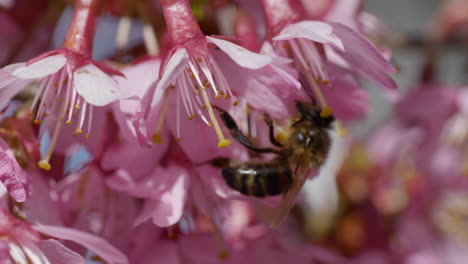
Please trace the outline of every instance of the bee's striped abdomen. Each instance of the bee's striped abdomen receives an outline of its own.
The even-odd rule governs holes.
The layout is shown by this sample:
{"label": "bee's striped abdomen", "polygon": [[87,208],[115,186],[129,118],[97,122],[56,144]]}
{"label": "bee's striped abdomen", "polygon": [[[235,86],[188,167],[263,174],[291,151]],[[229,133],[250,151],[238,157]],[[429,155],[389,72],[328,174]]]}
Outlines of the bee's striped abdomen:
{"label": "bee's striped abdomen", "polygon": [[273,164],[267,163],[263,164],[259,163],[249,163],[241,165],[228,167],[222,170],[222,174],[227,184],[232,188],[246,195],[259,197],[279,195],[288,189],[292,181],[292,174],[289,168],[280,164]]}

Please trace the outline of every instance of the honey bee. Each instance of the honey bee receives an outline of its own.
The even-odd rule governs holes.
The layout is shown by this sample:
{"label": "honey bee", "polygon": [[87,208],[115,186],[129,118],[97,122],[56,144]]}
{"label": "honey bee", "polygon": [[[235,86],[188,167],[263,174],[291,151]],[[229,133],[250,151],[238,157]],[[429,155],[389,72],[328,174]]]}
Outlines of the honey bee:
{"label": "honey bee", "polygon": [[230,132],[233,138],[252,151],[259,153],[272,153],[277,155],[272,161],[255,162],[240,162],[223,158],[213,159],[212,165],[221,169],[221,173],[227,185],[245,195],[259,197],[273,196],[283,194],[283,198],[288,204],[284,207],[290,207],[293,200],[305,181],[311,170],[319,168],[325,161],[331,145],[331,140],[327,130],[331,128],[334,117],[330,115],[324,118],[320,116],[321,110],[314,103],[304,102],[296,102],[297,113],[286,134],[286,138],[283,144],[275,140],[273,121],[269,115],[265,115],[265,121],[269,129],[269,141],[276,147],[268,148],[259,148],[253,145],[247,136],[245,136],[229,113],[217,107],[220,112],[221,119]]}

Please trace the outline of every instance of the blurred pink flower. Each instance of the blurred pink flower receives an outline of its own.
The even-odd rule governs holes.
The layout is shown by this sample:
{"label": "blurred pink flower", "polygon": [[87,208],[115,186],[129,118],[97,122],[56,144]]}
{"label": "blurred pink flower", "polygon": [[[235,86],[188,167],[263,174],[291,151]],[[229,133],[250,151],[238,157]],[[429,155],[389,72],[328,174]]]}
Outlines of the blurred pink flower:
{"label": "blurred pink flower", "polygon": [[[464,165],[463,155],[466,142],[466,132],[468,125],[463,120],[463,104],[460,98],[464,91],[462,87],[440,84],[426,84],[415,88],[402,98],[395,105],[395,118],[383,126],[373,137],[370,142],[370,150],[375,161],[384,166],[395,166],[400,160],[404,159],[413,163],[416,169],[432,176],[431,180],[441,183],[448,183],[460,176]],[[458,171],[458,175],[453,174]]]}

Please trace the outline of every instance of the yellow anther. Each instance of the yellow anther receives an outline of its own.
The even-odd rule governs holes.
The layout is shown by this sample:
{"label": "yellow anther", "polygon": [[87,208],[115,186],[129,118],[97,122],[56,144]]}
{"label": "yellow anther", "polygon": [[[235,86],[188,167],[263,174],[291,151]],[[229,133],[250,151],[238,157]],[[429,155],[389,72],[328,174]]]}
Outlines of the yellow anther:
{"label": "yellow anther", "polygon": [[239,105],[238,104],[238,101],[234,101],[233,104],[235,106]]}
{"label": "yellow anther", "polygon": [[71,121],[69,120],[68,119],[65,123],[68,125],[71,125]]}
{"label": "yellow anther", "polygon": [[37,125],[38,125],[42,123],[42,120],[37,120],[37,119],[32,122]]}
{"label": "yellow anther", "polygon": [[206,105],[204,104],[201,105],[202,109],[206,109]]}
{"label": "yellow anther", "polygon": [[212,124],[211,123],[207,123],[208,128],[209,127],[212,127]]}
{"label": "yellow anther", "polygon": [[53,85],[54,87],[58,87],[58,83],[56,81]]}
{"label": "yellow anther", "polygon": [[225,99],[229,98],[229,95],[228,94],[224,94],[223,96]]}
{"label": "yellow anther", "polygon": [[80,106],[76,104],[75,103],[74,108],[77,110],[81,109],[80,108]]}
{"label": "yellow anther", "polygon": [[220,98],[220,95],[216,95],[215,98],[218,99]]}
{"label": "yellow anther", "polygon": [[321,83],[323,84],[327,84],[330,82],[327,80],[322,80]]}
{"label": "yellow anther", "polygon": [[231,141],[227,139],[223,139],[219,141],[218,146],[219,148],[223,148],[229,146],[231,142]]}
{"label": "yellow anther", "polygon": [[160,133],[154,133],[152,136],[152,142],[156,144],[161,144],[163,143],[163,139]]}
{"label": "yellow anther", "polygon": [[88,133],[84,136],[87,138],[90,138],[91,135]]}
{"label": "yellow anther", "polygon": [[44,117],[48,117],[50,115],[48,113],[44,113]]}
{"label": "yellow anther", "polygon": [[193,120],[196,116],[196,114],[192,114],[194,115],[189,116],[189,120]]}
{"label": "yellow anther", "polygon": [[61,100],[59,98],[55,98],[55,101],[58,102]]}
{"label": "yellow anther", "polygon": [[199,63],[200,62],[203,60],[201,57],[197,57],[196,59]]}
{"label": "yellow anther", "polygon": [[45,160],[42,160],[37,163],[38,167],[47,171],[51,169],[51,166],[49,162]]}
{"label": "yellow anther", "polygon": [[74,132],[77,134],[81,134],[83,132],[82,129],[78,129]]}
{"label": "yellow anther", "polygon": [[280,131],[281,132],[278,132],[275,138],[277,141],[281,142],[285,141],[287,137],[285,133]]}
{"label": "yellow anther", "polygon": [[178,136],[176,139],[177,142],[180,142],[181,140],[180,136],[179,138]]}
{"label": "yellow anther", "polygon": [[327,107],[323,107],[320,113],[320,117],[322,118],[326,118],[330,116],[331,116],[332,112],[332,109],[330,107],[326,106]]}

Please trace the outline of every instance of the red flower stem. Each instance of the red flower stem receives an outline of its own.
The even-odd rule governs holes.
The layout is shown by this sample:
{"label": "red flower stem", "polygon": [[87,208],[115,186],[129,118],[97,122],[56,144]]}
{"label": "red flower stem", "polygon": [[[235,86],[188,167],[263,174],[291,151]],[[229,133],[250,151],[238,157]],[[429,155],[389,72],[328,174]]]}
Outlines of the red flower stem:
{"label": "red flower stem", "polygon": [[260,0],[264,12],[267,28],[267,34],[270,38],[276,35],[287,25],[298,21],[305,16],[304,10],[301,4],[298,0]]}
{"label": "red flower stem", "polygon": [[62,47],[69,50],[82,54],[89,56],[91,56],[92,48],[96,26],[96,21],[97,13],[99,6],[99,0],[75,0],[75,10],[73,18],[66,37]]}
{"label": "red flower stem", "polygon": [[205,38],[191,10],[188,0],[160,0],[161,3],[165,19],[167,25],[167,29],[172,41],[176,45],[186,43],[192,39]]}

